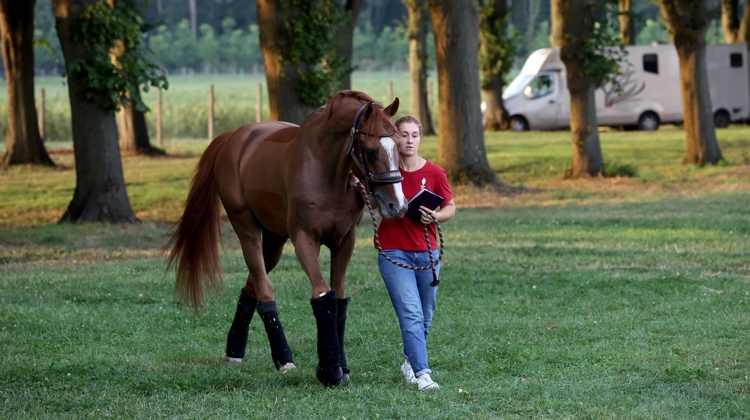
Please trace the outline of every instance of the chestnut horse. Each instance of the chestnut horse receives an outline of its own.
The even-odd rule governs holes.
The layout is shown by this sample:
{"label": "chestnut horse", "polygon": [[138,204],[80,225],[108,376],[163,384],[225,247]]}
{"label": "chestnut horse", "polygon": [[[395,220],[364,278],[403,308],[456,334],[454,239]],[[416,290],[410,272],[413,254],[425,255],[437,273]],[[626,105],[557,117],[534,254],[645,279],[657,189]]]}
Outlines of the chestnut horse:
{"label": "chestnut horse", "polygon": [[[284,244],[291,239],[298,260],[312,286],[311,303],[317,326],[318,364],[315,376],[326,386],[333,387],[349,378],[343,340],[349,299],[344,297],[345,272],[355,245],[355,232],[365,203],[361,191],[350,183],[350,173],[360,177],[378,202],[381,215],[387,218],[402,217],[408,205],[401,188],[396,133],[391,118],[398,109],[398,99],[384,109],[366,94],[354,91],[341,91],[336,94],[325,107],[311,113],[301,126],[285,122],[266,122],[247,125],[220,135],[210,144],[200,159],[181,219],[170,244],[169,266],[178,261],[175,293],[197,310],[204,305],[204,288],[217,289],[221,286],[221,266],[217,244],[220,239],[220,202],[239,239],[249,275],[240,295],[235,316],[227,338],[226,359],[227,363],[239,363],[244,356],[250,322],[256,309],[264,323],[275,367],[283,373],[295,367],[279,316],[273,287],[267,275],[280,261]],[[318,259],[321,244],[331,250],[330,287],[325,281]]]}

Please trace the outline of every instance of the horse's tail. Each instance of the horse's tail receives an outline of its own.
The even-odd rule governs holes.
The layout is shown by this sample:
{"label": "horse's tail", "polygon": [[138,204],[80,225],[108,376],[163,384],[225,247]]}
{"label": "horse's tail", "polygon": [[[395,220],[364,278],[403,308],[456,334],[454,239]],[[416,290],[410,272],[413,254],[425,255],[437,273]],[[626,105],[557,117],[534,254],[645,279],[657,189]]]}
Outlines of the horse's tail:
{"label": "horse's tail", "polygon": [[167,271],[173,263],[178,262],[175,289],[175,293],[182,302],[198,310],[204,306],[204,287],[215,290],[220,290],[222,281],[221,273],[222,269],[219,255],[218,242],[222,240],[220,225],[220,202],[214,176],[214,167],[217,156],[229,139],[233,132],[227,132],[214,139],[200,159],[185,206],[183,214],[179,221],[178,226],[167,247],[172,249],[168,260]]}

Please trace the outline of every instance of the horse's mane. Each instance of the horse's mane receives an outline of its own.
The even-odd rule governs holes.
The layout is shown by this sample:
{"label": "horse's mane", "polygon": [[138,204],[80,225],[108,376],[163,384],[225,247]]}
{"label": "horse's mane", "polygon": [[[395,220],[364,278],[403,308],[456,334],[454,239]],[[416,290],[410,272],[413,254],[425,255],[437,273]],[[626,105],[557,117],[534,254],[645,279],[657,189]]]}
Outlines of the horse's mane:
{"label": "horse's mane", "polygon": [[[330,119],[333,113],[334,109],[333,105],[340,99],[353,99],[362,102],[371,102],[375,104],[379,103],[363,92],[351,90],[343,90],[338,92],[337,92],[323,109],[328,109],[329,111],[328,119]],[[376,112],[372,115],[378,120],[385,122],[386,126],[393,126],[393,123],[389,117],[383,112]]]}

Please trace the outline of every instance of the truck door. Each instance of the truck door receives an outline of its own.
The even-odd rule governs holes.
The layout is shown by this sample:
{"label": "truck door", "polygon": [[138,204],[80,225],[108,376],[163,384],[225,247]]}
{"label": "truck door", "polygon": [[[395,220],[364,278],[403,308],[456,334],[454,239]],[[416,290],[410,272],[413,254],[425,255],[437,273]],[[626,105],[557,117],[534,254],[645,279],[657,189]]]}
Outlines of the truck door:
{"label": "truck door", "polygon": [[558,123],[560,110],[560,86],[558,72],[540,72],[524,90],[524,95],[528,100],[525,108],[529,111],[525,113],[528,118],[530,127],[533,130],[554,129],[559,127]]}

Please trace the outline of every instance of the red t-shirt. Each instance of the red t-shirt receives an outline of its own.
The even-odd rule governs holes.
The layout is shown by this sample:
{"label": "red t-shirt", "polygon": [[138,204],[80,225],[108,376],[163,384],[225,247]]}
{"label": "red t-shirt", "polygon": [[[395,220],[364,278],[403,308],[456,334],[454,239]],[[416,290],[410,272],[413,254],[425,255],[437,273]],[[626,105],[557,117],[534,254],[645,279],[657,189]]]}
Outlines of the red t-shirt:
{"label": "red t-shirt", "polygon": [[[422,251],[427,250],[427,245],[425,241],[423,224],[414,221],[406,217],[395,219],[382,219],[378,229],[378,235],[382,249],[387,250]],[[428,160],[423,167],[413,172],[400,171],[403,178],[402,187],[405,198],[409,200],[418,193],[422,186],[422,180],[425,180],[425,187],[445,198],[441,206],[452,199],[452,194],[444,169]],[[431,249],[438,249],[438,242],[435,235],[435,227],[432,223],[428,228]]]}

